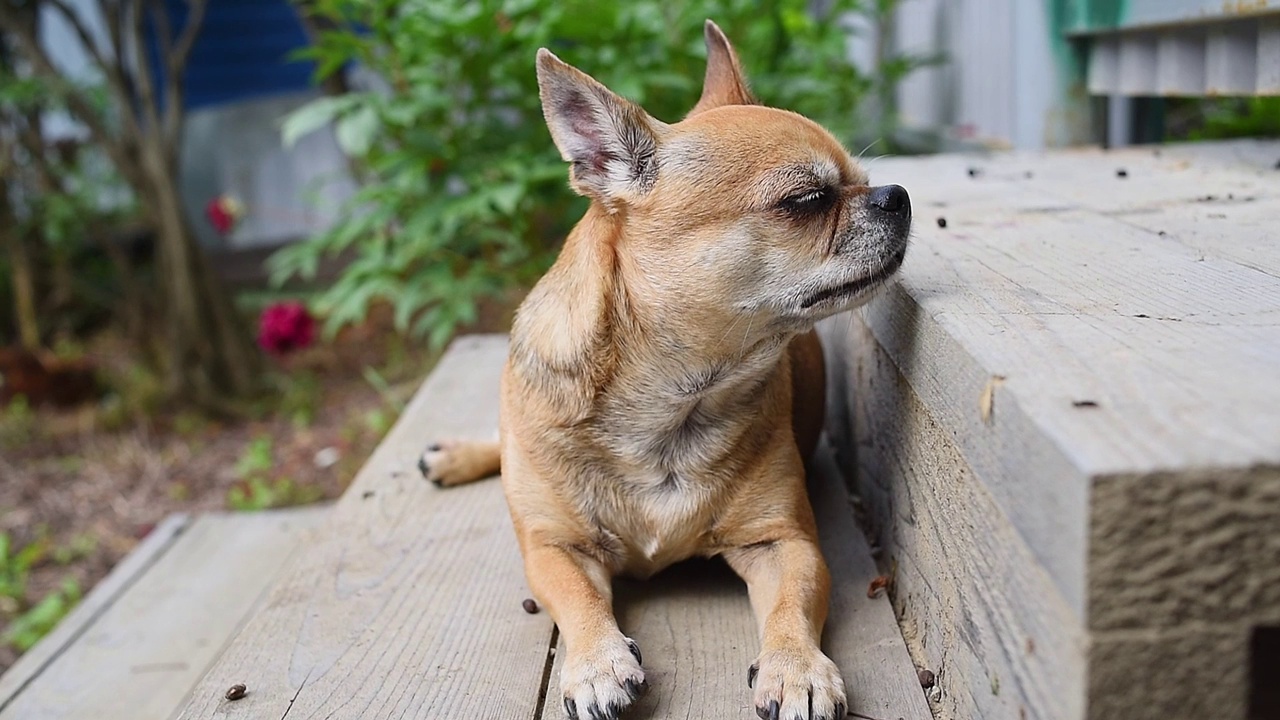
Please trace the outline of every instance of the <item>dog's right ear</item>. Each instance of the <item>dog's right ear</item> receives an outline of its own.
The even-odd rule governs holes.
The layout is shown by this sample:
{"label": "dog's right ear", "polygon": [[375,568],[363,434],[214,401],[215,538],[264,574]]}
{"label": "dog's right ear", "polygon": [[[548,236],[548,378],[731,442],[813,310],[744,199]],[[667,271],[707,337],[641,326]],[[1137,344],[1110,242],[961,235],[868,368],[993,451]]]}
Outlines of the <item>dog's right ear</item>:
{"label": "dog's right ear", "polygon": [[707,63],[703,90],[700,100],[690,112],[689,117],[713,108],[729,105],[755,105],[759,103],[750,90],[736,52],[722,30],[709,18],[704,25],[704,34],[707,53]]}
{"label": "dog's right ear", "polygon": [[571,185],[579,193],[598,200],[610,208],[647,192],[656,181],[658,137],[664,125],[637,106],[615,94],[589,76],[564,62],[544,48],[537,53],[537,74],[544,116],[553,139],[563,158],[571,164]]}

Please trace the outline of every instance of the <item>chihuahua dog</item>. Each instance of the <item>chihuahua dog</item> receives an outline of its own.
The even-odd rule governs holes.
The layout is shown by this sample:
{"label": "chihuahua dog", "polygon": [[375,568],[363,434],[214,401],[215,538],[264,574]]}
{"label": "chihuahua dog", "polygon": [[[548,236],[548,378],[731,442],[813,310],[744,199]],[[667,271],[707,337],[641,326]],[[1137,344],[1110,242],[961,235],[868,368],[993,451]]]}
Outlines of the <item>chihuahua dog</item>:
{"label": "chihuahua dog", "polygon": [[844,717],[847,694],[837,667],[820,649],[830,584],[805,486],[804,460],[815,448],[824,415],[824,367],[815,322],[865,302],[903,264],[912,216],[908,194],[899,186],[868,187],[866,173],[828,131],[800,115],[759,105],[747,86],[735,50],[710,20],[705,27],[708,58],[703,96],[684,120],[663,123],[544,49],[537,52],[537,75],[545,118],[555,144],[570,167],[570,185],[592,201],[555,263],[522,303],[516,315],[502,382],[499,443],[434,443],[418,463],[427,480],[449,487],[500,472],[531,590],[560,628],[566,651],[559,685],[569,717],[616,720],[647,687],[639,649],[620,629],[612,611],[611,577],[622,573],[645,577],[685,558],[720,556],[745,580],[760,626],[761,650],[747,676],[761,718],[818,720]]}

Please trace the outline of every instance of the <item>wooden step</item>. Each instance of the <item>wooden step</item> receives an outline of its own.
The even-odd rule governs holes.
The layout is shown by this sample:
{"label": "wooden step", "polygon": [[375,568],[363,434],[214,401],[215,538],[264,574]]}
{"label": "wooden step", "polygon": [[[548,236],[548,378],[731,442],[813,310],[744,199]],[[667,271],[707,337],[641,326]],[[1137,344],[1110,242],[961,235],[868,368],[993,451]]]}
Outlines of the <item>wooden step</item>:
{"label": "wooden step", "polygon": [[328,508],[310,508],[246,514],[174,515],[162,522],[47,636],[0,678],[0,720],[167,720],[255,607],[287,558],[307,537]]}
{"label": "wooden step", "polygon": [[[499,376],[507,353],[504,336],[470,336],[456,341],[334,510],[313,543],[291,563],[262,606],[195,690],[180,719],[305,717],[374,720],[382,718],[486,718],[520,720],[561,717],[551,619],[544,613],[527,615],[520,606],[529,593],[500,485],[493,480],[443,491],[424,483],[413,468],[421,446],[432,438],[492,438],[497,426]],[[621,583],[616,594],[620,622],[642,644],[652,689],[633,718],[754,718],[745,673],[758,648],[745,586],[718,565],[677,568],[646,584]],[[876,720],[927,720],[930,713],[887,600],[866,595],[876,571],[864,539],[855,529],[847,496],[830,461],[815,478],[825,548],[835,580],[832,615],[823,644],[841,667],[851,693],[851,711]],[[248,685],[247,698],[227,702],[221,693],[234,682]]]}
{"label": "wooden step", "polygon": [[897,569],[893,600],[913,632],[917,661],[940,667],[938,708],[944,716],[1066,719],[1204,717],[1246,720],[1251,686],[1273,680],[1250,663],[1249,642],[1259,628],[1280,624],[1280,321],[1280,142],[1241,141],[1125,150],[886,159],[871,166],[875,183],[901,183],[912,193],[917,229],[899,282],[854,317],[833,318],[822,326],[833,376],[829,429],[866,505],[888,559]]}

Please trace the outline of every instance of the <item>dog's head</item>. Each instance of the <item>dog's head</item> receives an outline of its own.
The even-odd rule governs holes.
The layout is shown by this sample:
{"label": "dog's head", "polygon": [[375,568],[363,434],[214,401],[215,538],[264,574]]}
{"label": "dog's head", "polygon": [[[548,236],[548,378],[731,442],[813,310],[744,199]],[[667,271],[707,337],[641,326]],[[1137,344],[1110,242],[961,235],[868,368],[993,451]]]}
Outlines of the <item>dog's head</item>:
{"label": "dog's head", "polygon": [[901,265],[907,248],[911,217],[909,194],[899,186],[868,187],[866,174],[836,139],[816,123],[794,113],[758,105],[748,88],[736,54],[719,28],[706,22],[708,62],[703,97],[684,121],[664,124],[544,49],[538,52],[537,67],[544,113],[555,143],[571,168],[571,185],[621,222],[619,257],[640,287],[635,294],[709,318],[751,317],[759,329],[807,328],[819,319],[865,302]]}

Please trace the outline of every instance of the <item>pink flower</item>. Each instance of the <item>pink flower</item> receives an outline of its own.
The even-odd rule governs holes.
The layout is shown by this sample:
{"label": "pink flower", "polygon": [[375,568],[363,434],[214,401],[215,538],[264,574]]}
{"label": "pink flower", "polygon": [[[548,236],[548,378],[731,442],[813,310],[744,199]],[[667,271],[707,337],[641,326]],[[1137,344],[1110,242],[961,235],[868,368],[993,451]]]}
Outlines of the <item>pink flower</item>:
{"label": "pink flower", "polygon": [[217,232],[221,235],[226,235],[233,231],[238,223],[245,213],[244,208],[240,202],[226,194],[211,199],[205,208],[206,217]]}
{"label": "pink flower", "polygon": [[315,339],[315,320],[302,303],[296,302],[283,302],[274,304],[266,308],[261,315],[257,342],[264,351],[273,355],[282,356],[296,350],[309,346]]}

